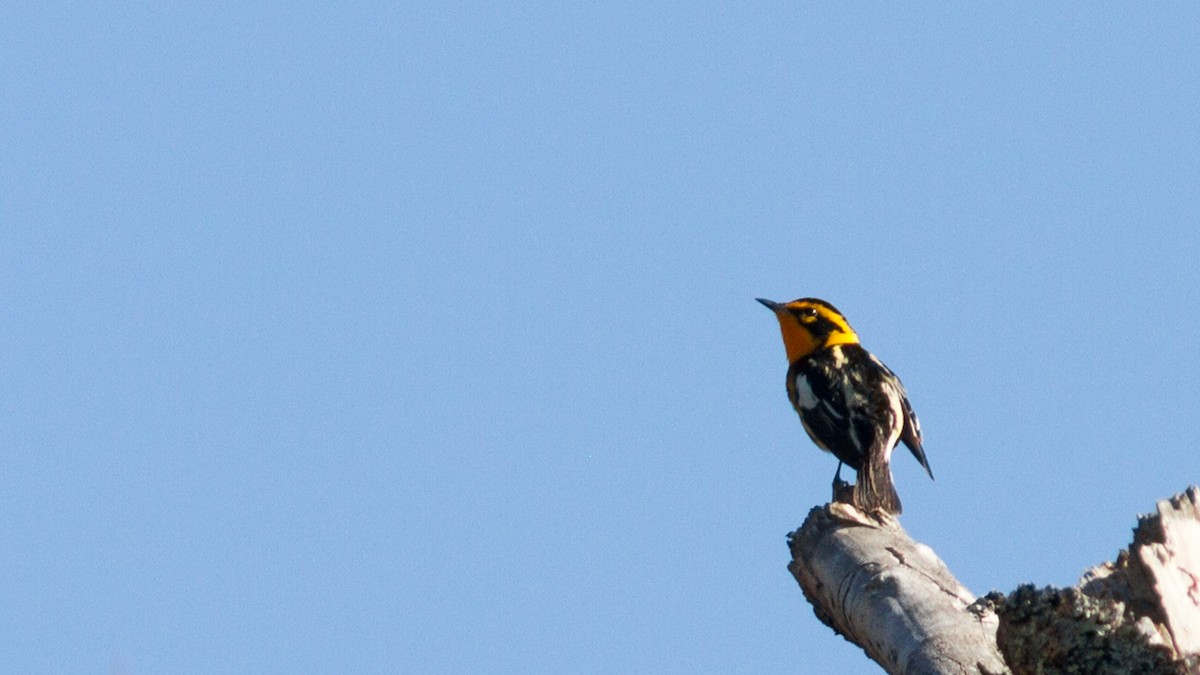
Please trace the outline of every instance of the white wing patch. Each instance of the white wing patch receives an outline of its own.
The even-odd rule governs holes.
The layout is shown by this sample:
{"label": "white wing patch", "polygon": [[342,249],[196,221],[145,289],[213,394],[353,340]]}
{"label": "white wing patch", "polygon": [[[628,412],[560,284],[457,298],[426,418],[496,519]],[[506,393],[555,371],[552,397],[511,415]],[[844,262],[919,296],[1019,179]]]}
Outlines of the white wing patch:
{"label": "white wing patch", "polygon": [[795,378],[795,385],[797,393],[797,401],[800,407],[810,410],[817,406],[819,402],[812,389],[806,377],[799,373]]}

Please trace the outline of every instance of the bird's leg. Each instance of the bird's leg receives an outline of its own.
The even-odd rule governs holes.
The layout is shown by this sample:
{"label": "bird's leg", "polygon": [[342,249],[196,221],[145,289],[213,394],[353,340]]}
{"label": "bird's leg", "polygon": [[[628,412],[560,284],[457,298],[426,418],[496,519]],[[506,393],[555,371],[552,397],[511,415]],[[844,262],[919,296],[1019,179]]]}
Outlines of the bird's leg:
{"label": "bird's leg", "polygon": [[840,478],[840,471],[844,462],[839,461],[839,462],[832,485],[833,501],[839,501],[839,495],[847,492],[851,485]]}

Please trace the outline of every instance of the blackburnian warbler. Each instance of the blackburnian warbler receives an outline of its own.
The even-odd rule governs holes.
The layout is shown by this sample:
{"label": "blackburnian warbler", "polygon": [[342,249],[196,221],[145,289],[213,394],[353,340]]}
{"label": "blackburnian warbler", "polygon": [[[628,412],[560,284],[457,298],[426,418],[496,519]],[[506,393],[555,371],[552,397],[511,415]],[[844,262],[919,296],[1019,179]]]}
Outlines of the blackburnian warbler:
{"label": "blackburnian warbler", "polygon": [[853,504],[861,510],[899,514],[902,506],[890,472],[890,456],[899,442],[903,441],[932,479],[932,474],[923,449],[920,427],[901,382],[881,361],[861,346],[857,335],[841,312],[825,301],[813,298],[802,298],[785,303],[757,299],[777,315],[789,364],[786,383],[789,398],[809,436],[818,447],[832,453],[840,460],[834,480],[836,498],[842,462],[856,470],[857,478],[852,494]]}

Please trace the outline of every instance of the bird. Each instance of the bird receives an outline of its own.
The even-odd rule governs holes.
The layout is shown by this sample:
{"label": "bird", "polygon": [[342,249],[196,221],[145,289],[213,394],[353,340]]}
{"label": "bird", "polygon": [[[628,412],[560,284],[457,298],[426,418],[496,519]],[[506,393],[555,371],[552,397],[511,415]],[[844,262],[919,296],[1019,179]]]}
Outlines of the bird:
{"label": "bird", "polygon": [[787,385],[788,397],[809,437],[820,449],[830,452],[840,461],[833,481],[835,502],[844,483],[839,476],[843,462],[858,472],[850,502],[864,512],[899,515],[903,509],[892,479],[890,464],[892,451],[902,440],[932,480],[933,475],[923,448],[921,428],[901,381],[886,365],[862,346],[858,336],[843,314],[830,303],[816,298],[801,298],[784,303],[759,298],[755,299],[774,312],[779,322],[788,362]]}

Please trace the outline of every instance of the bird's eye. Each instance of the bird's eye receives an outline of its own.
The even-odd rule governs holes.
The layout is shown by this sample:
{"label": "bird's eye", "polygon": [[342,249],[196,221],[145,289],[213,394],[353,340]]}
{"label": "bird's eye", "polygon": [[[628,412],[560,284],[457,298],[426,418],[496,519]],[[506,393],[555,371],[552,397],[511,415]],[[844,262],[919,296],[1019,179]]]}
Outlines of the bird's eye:
{"label": "bird's eye", "polygon": [[818,313],[816,309],[812,307],[804,307],[799,312],[799,317],[802,322],[806,323],[810,323],[816,320],[818,316]]}

